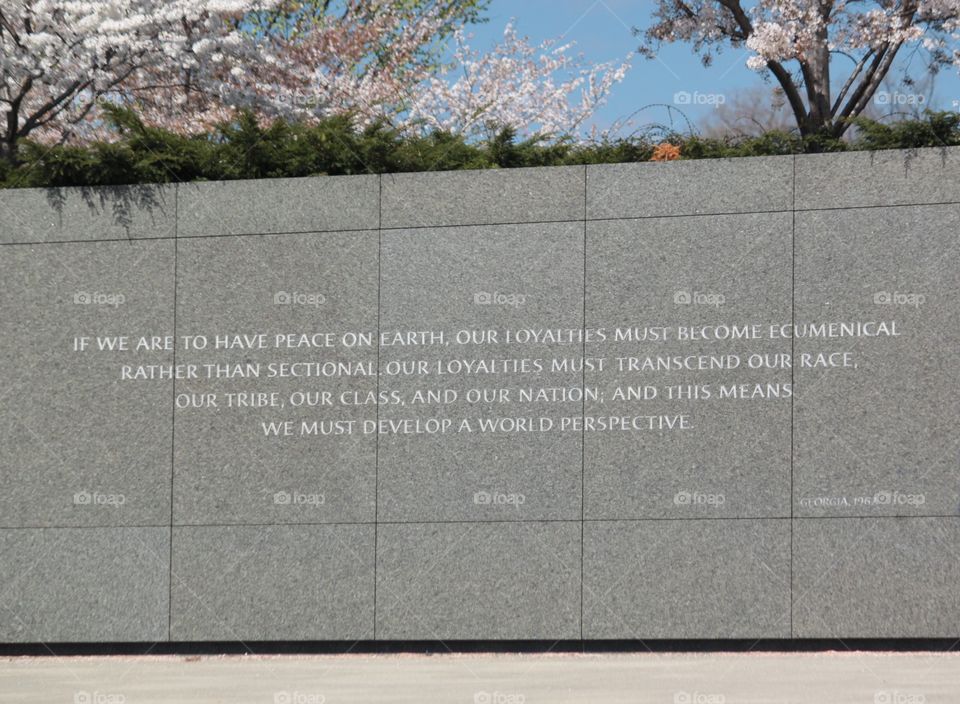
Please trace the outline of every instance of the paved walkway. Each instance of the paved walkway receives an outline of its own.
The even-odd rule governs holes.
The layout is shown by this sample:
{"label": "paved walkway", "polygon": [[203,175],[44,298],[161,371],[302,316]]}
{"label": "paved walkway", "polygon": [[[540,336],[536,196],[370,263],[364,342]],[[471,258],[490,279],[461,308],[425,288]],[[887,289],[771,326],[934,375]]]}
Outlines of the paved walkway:
{"label": "paved walkway", "polygon": [[294,704],[454,703],[475,704],[655,703],[666,704],[808,703],[815,704],[951,704],[960,701],[960,654],[817,653],[813,654],[749,654],[459,655],[379,655],[297,656],[4,658],[0,660],[0,702],[23,704],[151,704],[155,703]]}

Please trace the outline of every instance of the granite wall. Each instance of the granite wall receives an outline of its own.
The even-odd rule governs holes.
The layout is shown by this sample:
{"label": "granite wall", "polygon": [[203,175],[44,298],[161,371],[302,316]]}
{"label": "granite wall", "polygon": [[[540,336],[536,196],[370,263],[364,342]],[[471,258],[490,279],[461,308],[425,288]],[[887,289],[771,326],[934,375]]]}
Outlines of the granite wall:
{"label": "granite wall", "polygon": [[724,160],[80,189],[0,190],[0,642],[292,640],[960,637],[960,148]]}

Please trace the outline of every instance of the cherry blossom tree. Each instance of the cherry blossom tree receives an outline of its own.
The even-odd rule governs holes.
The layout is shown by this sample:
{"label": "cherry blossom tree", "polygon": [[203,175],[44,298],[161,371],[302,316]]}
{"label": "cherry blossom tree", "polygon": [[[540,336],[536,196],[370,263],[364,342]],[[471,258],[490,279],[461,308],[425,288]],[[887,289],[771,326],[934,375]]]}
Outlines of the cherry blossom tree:
{"label": "cherry blossom tree", "polygon": [[[645,32],[641,52],[649,56],[664,42],[691,42],[706,64],[725,45],[747,48],[752,54],[746,62],[751,69],[768,72],[779,85],[802,135],[842,136],[851,124],[850,119],[861,114],[905,47],[926,52],[930,70],[960,64],[960,0],[757,0],[748,5],[738,0],[658,0],[653,23]],[[840,73],[838,56],[850,65],[839,78],[830,71],[836,67]]]}
{"label": "cherry blossom tree", "polygon": [[477,20],[483,0],[0,0],[0,114],[0,158],[14,159],[17,141],[28,137],[46,143],[110,138],[100,107],[104,101],[135,107],[147,124],[190,133],[230,118],[239,107],[261,111],[264,118],[318,116],[381,104],[398,96],[400,85],[412,77],[418,80],[436,63],[442,41],[467,22]]}
{"label": "cherry blossom tree", "polygon": [[[590,66],[570,54],[570,46],[548,41],[534,48],[509,25],[502,44],[483,54],[467,46],[463,27],[478,19],[483,0],[0,0],[0,46],[3,50],[0,110],[5,118],[0,135],[0,158],[15,160],[17,141],[26,138],[49,144],[117,138],[104,118],[105,102],[133,107],[145,124],[184,133],[200,132],[234,117],[239,109],[251,109],[264,124],[279,118],[310,122],[335,115],[351,114],[358,126],[384,120],[402,130],[444,129],[475,137],[490,123],[513,127],[525,134],[566,134],[575,131],[625,73],[627,64]],[[444,53],[452,37],[455,43],[452,57]]]}
{"label": "cherry blossom tree", "polygon": [[471,137],[488,136],[488,126],[510,126],[527,136],[573,135],[605,100],[613,86],[622,80],[630,66],[629,61],[588,64],[581,57],[570,55],[571,44],[560,44],[554,40],[548,40],[535,47],[517,33],[511,22],[505,29],[502,42],[486,53],[470,47],[464,34],[458,31],[452,71],[425,78],[411,102],[405,117],[406,124],[450,131]]}
{"label": "cherry blossom tree", "polygon": [[[238,109],[252,109],[265,124],[278,117],[307,122],[335,115],[352,114],[360,126],[378,119],[391,120],[418,84],[440,69],[440,55],[447,38],[475,19],[483,0],[325,0],[312,2],[284,3],[278,10],[246,18],[245,27],[255,37],[256,55],[236,68],[219,67],[214,80],[185,88],[182,82],[157,77],[154,86],[173,85],[173,91],[127,91],[119,98],[133,104],[146,123],[176,131],[184,131],[184,113],[193,118],[189,123],[197,130],[227,119]],[[171,101],[181,109],[170,110]]]}
{"label": "cherry blossom tree", "polygon": [[[257,113],[267,118],[281,116],[306,122],[349,112],[360,126],[383,120],[403,131],[447,130],[470,138],[487,136],[488,126],[512,127],[525,136],[573,134],[599,106],[630,66],[628,62],[591,65],[571,53],[572,45],[549,40],[534,46],[508,23],[501,42],[484,52],[471,47],[462,23],[452,24],[452,7],[431,5],[424,7],[392,0],[351,0],[342,14],[319,20],[290,40],[274,41],[266,52],[272,59],[250,67],[237,81],[231,105],[257,105]],[[453,51],[445,61],[441,55],[442,43],[436,42],[449,31],[454,40]]]}
{"label": "cherry blossom tree", "polygon": [[[249,13],[273,10],[278,0],[89,0],[0,0],[0,108],[4,118],[0,135],[0,157],[14,159],[17,141],[29,135],[47,133],[61,139],[83,126],[94,111],[98,101],[113,90],[146,88],[154,77],[184,83],[229,75],[245,62],[255,60],[255,43],[250,35],[239,28],[240,20]],[[215,79],[209,89],[218,90]]]}
{"label": "cherry blossom tree", "polygon": [[440,7],[398,3],[393,0],[348,0],[342,13],[317,19],[309,28],[290,38],[274,38],[264,50],[271,60],[248,67],[246,74],[238,78],[232,106],[257,107],[259,113],[268,118],[276,116],[305,121],[346,113],[353,114],[361,125],[376,119],[389,119],[416,84],[438,69],[439,39],[449,25],[449,18]]}

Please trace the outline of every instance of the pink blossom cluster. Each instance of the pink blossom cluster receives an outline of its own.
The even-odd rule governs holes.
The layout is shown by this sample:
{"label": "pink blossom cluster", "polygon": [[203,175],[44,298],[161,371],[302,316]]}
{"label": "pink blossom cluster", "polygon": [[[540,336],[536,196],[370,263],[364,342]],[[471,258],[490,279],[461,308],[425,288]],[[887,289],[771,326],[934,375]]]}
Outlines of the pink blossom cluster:
{"label": "pink blossom cluster", "polygon": [[[279,117],[308,121],[349,113],[361,126],[380,119],[404,130],[444,129],[474,137],[491,124],[512,126],[523,134],[572,134],[597,108],[628,69],[628,62],[589,65],[571,54],[571,45],[546,42],[534,47],[509,24],[502,43],[483,53],[468,46],[462,25],[449,32],[449,3],[342,0],[337,12],[320,12],[306,23],[295,11],[306,4],[275,0],[0,0],[0,36],[2,76],[0,110],[8,115],[5,143],[27,136],[48,143],[111,138],[101,110],[105,102],[134,106],[146,123],[184,133],[196,132],[228,119],[240,108],[252,108],[266,124]],[[295,19],[296,31],[281,31],[261,19],[286,13]],[[444,61],[444,36],[454,41],[452,59]]]}

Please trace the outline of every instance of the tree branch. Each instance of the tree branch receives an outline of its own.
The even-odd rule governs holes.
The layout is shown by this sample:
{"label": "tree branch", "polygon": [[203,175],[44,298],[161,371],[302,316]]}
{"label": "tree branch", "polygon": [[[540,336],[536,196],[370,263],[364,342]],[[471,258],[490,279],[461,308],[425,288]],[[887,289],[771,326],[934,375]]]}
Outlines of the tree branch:
{"label": "tree branch", "polygon": [[[802,98],[796,85],[789,73],[779,61],[769,60],[766,64],[779,83],[785,94],[793,112],[798,125],[803,133],[807,120],[807,111]],[[719,4],[726,8],[732,15],[744,36],[749,38],[753,33],[752,23],[740,4],[739,0],[718,0]]]}
{"label": "tree branch", "polygon": [[[840,118],[835,127],[839,136],[848,128],[847,117],[859,115],[865,108],[867,103],[889,70],[903,42],[901,41],[894,44],[888,42],[883,45],[875,57],[870,67],[840,113]],[[905,29],[912,25],[919,4],[917,0],[906,0],[899,14]]]}
{"label": "tree branch", "polygon": [[67,89],[62,92],[57,96],[51,98],[34,111],[23,123],[17,132],[17,136],[21,137],[25,136],[38,125],[46,114],[54,110],[65,101],[90,84],[92,81],[83,82],[76,80],[71,83]]}
{"label": "tree branch", "polygon": [[871,47],[859,61],[841,89],[834,103],[831,108],[831,117],[835,116],[841,104],[855,81],[862,71],[867,61],[873,55],[874,51]]}

